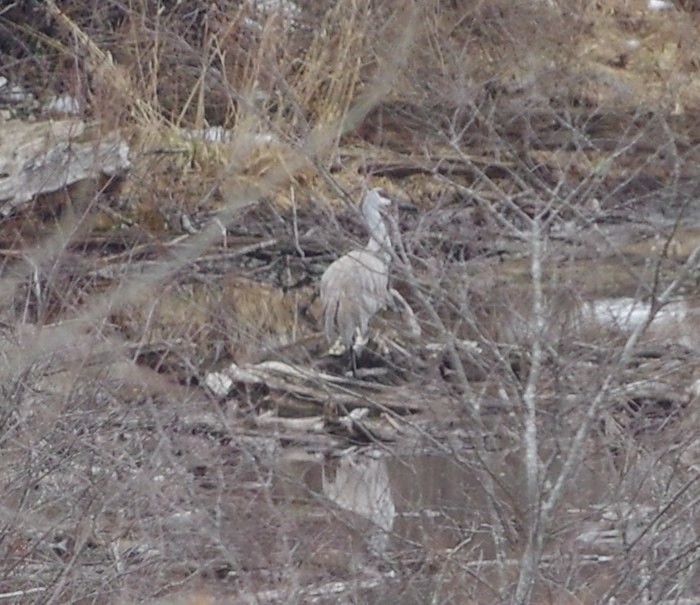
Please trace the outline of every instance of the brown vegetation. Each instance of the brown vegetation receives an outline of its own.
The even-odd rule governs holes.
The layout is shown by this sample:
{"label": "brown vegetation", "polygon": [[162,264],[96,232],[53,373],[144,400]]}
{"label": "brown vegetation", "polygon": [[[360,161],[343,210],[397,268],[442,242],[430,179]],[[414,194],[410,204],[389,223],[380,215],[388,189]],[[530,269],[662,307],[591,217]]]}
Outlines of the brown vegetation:
{"label": "brown vegetation", "polygon": [[[71,123],[90,124],[86,141],[125,140],[130,148],[128,171],[89,170],[70,186],[51,185],[0,200],[0,598],[8,603],[173,603],[310,602],[387,603],[690,603],[699,596],[698,286],[700,211],[698,202],[700,14],[687,2],[658,11],[642,0],[586,2],[491,1],[185,2],[29,2],[0,6],[0,163],[0,185],[32,168],[18,152],[18,132],[44,132],[30,140],[46,151],[60,138],[52,98],[68,94],[81,105]],[[392,282],[417,312],[424,336],[417,340],[391,311],[377,318],[358,380],[345,375],[345,360],[329,357],[319,324],[318,279],[329,262],[366,237],[354,202],[368,183],[397,199]]]}

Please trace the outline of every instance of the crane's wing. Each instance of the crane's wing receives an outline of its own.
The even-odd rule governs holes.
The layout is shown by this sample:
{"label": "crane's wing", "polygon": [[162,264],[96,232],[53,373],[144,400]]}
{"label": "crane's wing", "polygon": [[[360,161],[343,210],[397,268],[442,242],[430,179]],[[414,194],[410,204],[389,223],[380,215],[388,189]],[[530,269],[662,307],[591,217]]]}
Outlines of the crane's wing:
{"label": "crane's wing", "polygon": [[321,279],[320,292],[323,310],[325,333],[330,342],[338,335],[348,347],[352,344],[357,329],[362,337],[366,334],[368,324],[371,317],[390,303],[392,298],[388,286],[388,262],[365,250],[356,250],[340,258],[330,265]]}

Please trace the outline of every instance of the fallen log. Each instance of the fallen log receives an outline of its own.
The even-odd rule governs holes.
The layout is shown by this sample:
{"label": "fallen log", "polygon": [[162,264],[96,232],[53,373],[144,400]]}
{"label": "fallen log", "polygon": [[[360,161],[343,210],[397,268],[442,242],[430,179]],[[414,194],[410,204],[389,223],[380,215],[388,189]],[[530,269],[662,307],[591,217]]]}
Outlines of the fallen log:
{"label": "fallen log", "polygon": [[74,183],[103,176],[117,176],[130,168],[128,144],[117,134],[111,133],[94,140],[86,134],[86,125],[80,120],[72,120],[34,122],[14,121],[2,122],[0,132],[0,217],[8,216],[19,207],[41,194],[58,191]]}

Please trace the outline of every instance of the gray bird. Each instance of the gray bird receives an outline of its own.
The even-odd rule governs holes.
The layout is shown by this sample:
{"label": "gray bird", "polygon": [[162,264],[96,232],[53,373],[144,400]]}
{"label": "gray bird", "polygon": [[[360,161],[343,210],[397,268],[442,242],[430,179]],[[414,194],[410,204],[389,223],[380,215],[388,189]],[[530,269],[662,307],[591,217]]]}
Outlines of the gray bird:
{"label": "gray bird", "polygon": [[395,308],[395,302],[399,302],[410,315],[411,328],[413,332],[420,331],[410,308],[400,294],[389,287],[389,267],[391,259],[391,241],[386,223],[381,213],[392,201],[380,195],[380,190],[375,188],[365,194],[362,204],[362,212],[371,238],[364,249],[351,251],[333,262],[325,271],[320,281],[320,293],[326,338],[331,344],[338,340],[351,351],[353,373],[356,373],[356,354],[366,342],[369,321],[377,313],[387,307]]}

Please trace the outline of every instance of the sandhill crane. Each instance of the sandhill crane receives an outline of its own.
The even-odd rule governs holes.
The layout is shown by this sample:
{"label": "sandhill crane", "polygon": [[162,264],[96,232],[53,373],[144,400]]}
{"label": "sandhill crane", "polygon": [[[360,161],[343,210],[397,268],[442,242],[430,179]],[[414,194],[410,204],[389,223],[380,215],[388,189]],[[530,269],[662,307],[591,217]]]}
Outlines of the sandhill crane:
{"label": "sandhill crane", "polygon": [[356,373],[356,354],[366,342],[369,321],[377,313],[386,307],[395,308],[396,302],[402,306],[413,333],[419,335],[420,329],[408,304],[397,291],[389,287],[389,268],[391,260],[391,241],[388,229],[381,211],[392,203],[376,187],[365,194],[362,204],[362,211],[370,236],[365,249],[353,250],[336,260],[325,270],[320,283],[320,295],[326,337],[331,344],[338,339],[351,351],[353,374]]}

